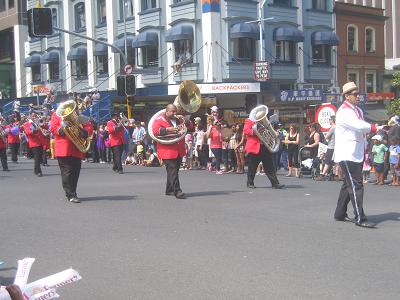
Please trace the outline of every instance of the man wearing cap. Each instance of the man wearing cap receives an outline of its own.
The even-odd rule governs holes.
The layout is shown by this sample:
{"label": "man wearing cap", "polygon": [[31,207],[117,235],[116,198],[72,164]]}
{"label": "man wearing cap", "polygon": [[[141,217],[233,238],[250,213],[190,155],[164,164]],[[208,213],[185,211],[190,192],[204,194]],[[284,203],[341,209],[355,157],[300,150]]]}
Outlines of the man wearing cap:
{"label": "man wearing cap", "polygon": [[[354,222],[358,226],[368,228],[374,228],[376,225],[367,221],[363,208],[363,197],[364,189],[363,185],[362,168],[366,146],[366,134],[371,133],[375,133],[377,129],[375,124],[370,124],[364,121],[363,112],[358,106],[360,101],[359,96],[359,90],[354,82],[347,82],[343,87],[343,95],[345,99],[343,103],[340,107],[336,115],[335,143],[334,150],[335,156],[334,161],[339,164],[343,172],[344,179],[340,192],[334,217],[336,221],[347,221]],[[354,209],[355,221],[347,216],[347,207],[350,200]]]}

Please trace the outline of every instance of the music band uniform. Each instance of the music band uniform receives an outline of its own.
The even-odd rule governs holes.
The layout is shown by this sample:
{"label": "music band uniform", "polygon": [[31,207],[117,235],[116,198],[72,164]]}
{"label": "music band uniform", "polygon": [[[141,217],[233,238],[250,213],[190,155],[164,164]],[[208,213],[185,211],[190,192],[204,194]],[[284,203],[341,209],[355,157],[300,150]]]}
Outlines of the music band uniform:
{"label": "music band uniform", "polygon": [[42,174],[41,165],[42,161],[43,149],[42,140],[43,140],[42,136],[43,136],[42,132],[38,129],[36,125],[29,121],[24,123],[23,127],[28,140],[28,145],[31,150],[33,154],[34,162],[34,174],[41,178]]}
{"label": "music band uniform", "polygon": [[247,135],[246,136],[246,140],[245,151],[248,155],[248,164],[247,183],[247,187],[254,188],[254,180],[258,165],[262,161],[264,171],[271,183],[273,188],[280,188],[284,187],[279,182],[274,168],[272,155],[267,149],[264,144],[260,141],[259,137],[253,132],[253,126],[257,123],[250,120],[251,119],[246,119],[244,125],[243,134]]}
{"label": "music band uniform", "polygon": [[110,144],[113,155],[113,171],[121,174],[123,173],[122,160],[122,156],[125,142],[125,138],[124,129],[120,122],[119,122],[116,114],[113,119],[107,122],[106,129],[109,134]]}
{"label": "music band uniform", "polygon": [[6,142],[7,140],[8,130],[10,129],[5,129],[4,132],[4,136],[0,136],[0,159],[3,170],[4,171],[8,171],[7,154],[6,150],[7,146]]}
{"label": "music band uniform", "polygon": [[[174,195],[178,198],[185,198],[185,196],[182,192],[180,185],[179,178],[179,169],[183,158],[186,154],[185,141],[182,139],[172,144],[164,144],[157,142],[157,154],[159,158],[163,161],[166,167],[167,177],[166,189],[165,194],[168,195]],[[164,112],[162,115],[155,119],[152,129],[155,136],[162,136],[167,134],[166,128],[171,127],[177,127],[179,121],[177,118],[175,124],[168,120]]]}
{"label": "music band uniform", "polygon": [[[71,202],[79,202],[77,195],[77,185],[81,168],[81,161],[86,157],[86,153],[81,152],[65,134],[62,124],[62,119],[55,113],[53,113],[51,118],[50,129],[54,136],[54,154],[58,161],[59,167],[61,172],[62,186],[65,192],[67,199]],[[93,128],[90,122],[84,124],[80,134],[86,137],[92,133]]]}
{"label": "music band uniform", "polygon": [[18,154],[20,146],[20,139],[19,135],[20,131],[20,122],[18,121],[14,121],[13,123],[6,126],[9,130],[8,135],[8,145],[10,149],[11,153],[11,158],[12,162],[17,163],[18,161]]}

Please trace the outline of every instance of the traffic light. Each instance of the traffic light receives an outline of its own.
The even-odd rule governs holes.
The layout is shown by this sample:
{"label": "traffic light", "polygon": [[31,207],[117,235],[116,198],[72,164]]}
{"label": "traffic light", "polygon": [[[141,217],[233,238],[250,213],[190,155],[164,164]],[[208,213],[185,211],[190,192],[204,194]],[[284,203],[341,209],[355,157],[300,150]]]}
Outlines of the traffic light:
{"label": "traffic light", "polygon": [[117,92],[119,96],[124,96],[122,97],[130,96],[134,96],[136,92],[135,76],[133,75],[128,75],[124,76],[118,76],[117,79]]}
{"label": "traffic light", "polygon": [[52,13],[51,8],[33,8],[27,11],[28,23],[28,33],[31,38],[48,36],[53,34]]}

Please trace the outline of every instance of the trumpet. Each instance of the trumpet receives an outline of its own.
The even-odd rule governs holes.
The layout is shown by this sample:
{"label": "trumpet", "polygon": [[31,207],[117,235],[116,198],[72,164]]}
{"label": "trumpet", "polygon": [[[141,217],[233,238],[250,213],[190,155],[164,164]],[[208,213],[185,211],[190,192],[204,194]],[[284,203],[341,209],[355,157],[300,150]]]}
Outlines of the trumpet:
{"label": "trumpet", "polygon": [[46,137],[50,135],[50,132],[46,129],[43,128],[46,122],[43,118],[39,118],[41,119],[34,119],[36,120],[29,119],[29,121],[36,129],[40,130],[43,135],[46,136]]}

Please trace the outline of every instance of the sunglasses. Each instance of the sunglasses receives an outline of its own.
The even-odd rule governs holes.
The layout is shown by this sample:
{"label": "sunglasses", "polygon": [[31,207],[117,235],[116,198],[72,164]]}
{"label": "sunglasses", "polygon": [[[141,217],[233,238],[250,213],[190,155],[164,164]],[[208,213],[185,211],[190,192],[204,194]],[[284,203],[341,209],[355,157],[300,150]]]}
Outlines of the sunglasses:
{"label": "sunglasses", "polygon": [[356,97],[360,94],[356,92],[357,93],[350,93],[350,95],[352,95]]}

